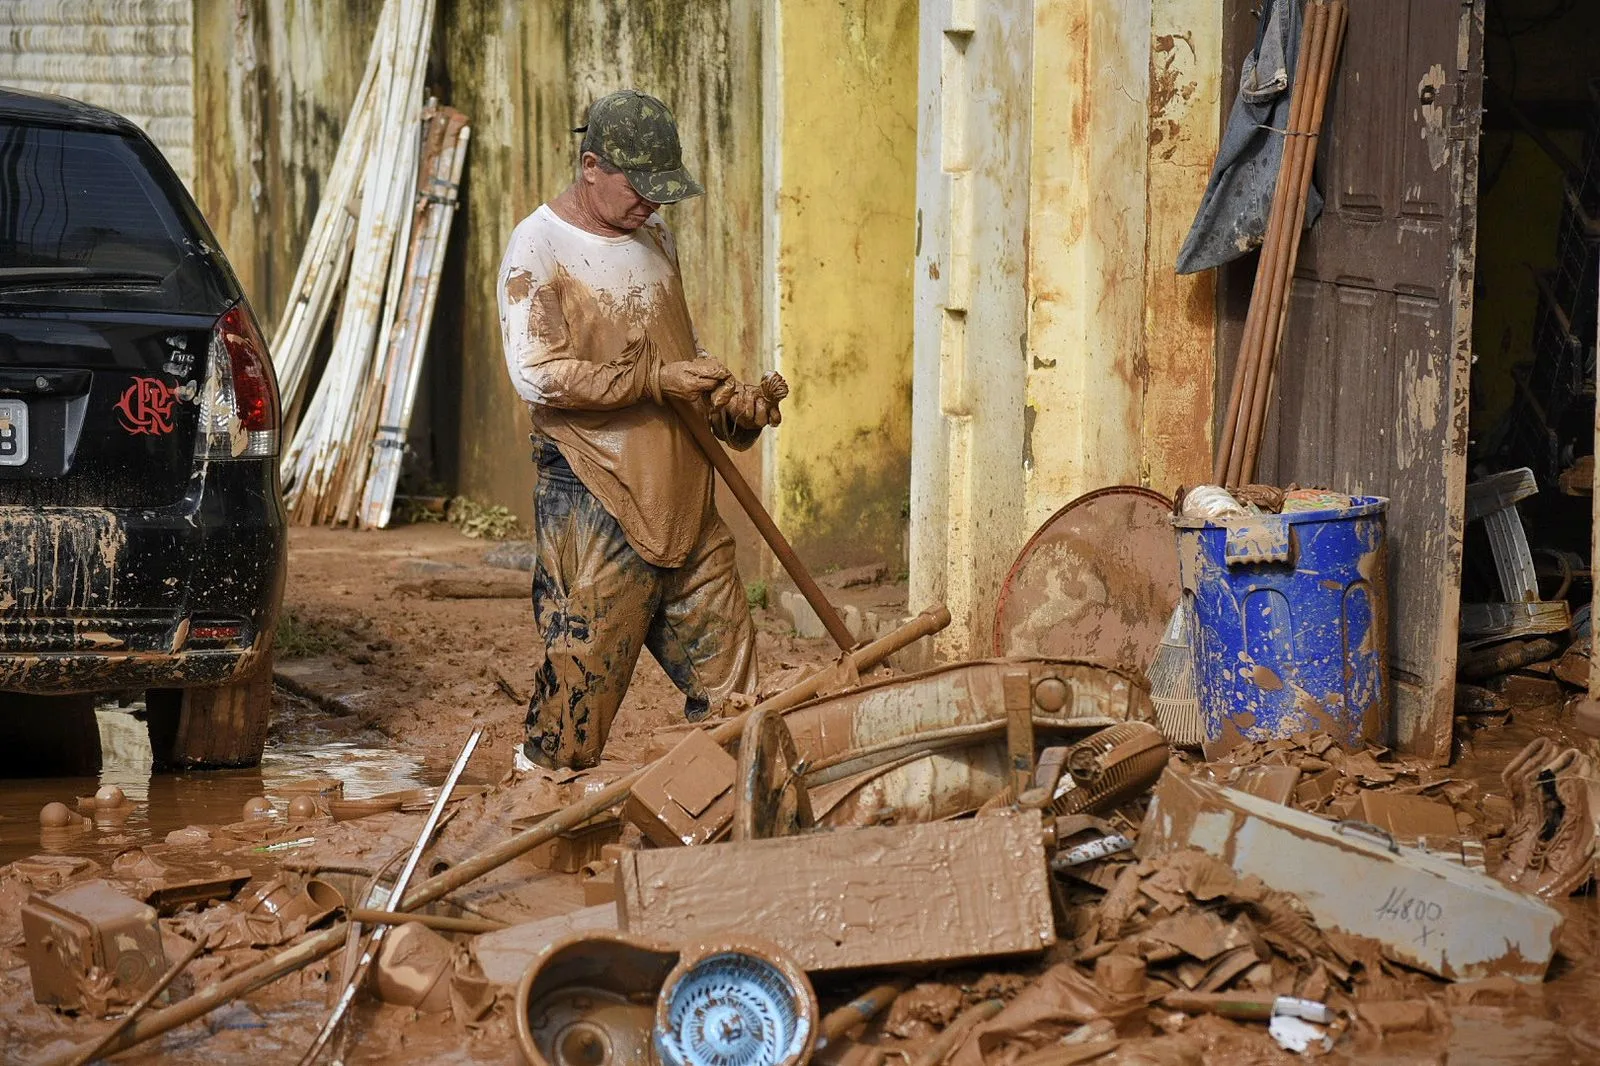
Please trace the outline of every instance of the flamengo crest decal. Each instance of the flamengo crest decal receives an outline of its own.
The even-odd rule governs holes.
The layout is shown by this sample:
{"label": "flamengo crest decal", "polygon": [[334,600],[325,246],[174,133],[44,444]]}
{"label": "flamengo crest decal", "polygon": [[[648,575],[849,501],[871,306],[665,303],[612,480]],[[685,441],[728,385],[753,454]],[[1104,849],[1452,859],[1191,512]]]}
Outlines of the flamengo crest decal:
{"label": "flamengo crest decal", "polygon": [[172,413],[175,401],[174,392],[168,384],[157,378],[137,377],[115,406],[123,427],[131,434],[167,435],[173,431]]}

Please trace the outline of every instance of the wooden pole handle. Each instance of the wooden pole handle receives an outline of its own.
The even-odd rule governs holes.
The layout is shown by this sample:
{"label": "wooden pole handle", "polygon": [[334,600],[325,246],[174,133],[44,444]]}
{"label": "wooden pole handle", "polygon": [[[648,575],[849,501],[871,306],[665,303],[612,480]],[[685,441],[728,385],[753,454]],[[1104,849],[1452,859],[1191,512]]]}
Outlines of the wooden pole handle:
{"label": "wooden pole handle", "polygon": [[820,588],[764,508],[754,492],[714,435],[704,417],[690,405],[674,397],[669,397],[668,402],[688,429],[703,453],[716,470],[805,598],[841,651],[848,652],[858,644]]}

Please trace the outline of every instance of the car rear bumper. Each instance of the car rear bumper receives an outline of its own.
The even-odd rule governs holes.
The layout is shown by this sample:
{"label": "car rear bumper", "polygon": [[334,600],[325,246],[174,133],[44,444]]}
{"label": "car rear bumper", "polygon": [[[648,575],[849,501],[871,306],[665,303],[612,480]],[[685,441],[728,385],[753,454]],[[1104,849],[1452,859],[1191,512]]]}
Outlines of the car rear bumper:
{"label": "car rear bumper", "polygon": [[253,676],[266,667],[283,587],[286,557],[286,524],[275,470],[270,462],[213,462],[197,474],[188,496],[174,507],[148,510],[0,507],[0,658],[0,690],[47,693],[220,684]]}
{"label": "car rear bumper", "polygon": [[39,694],[110,691],[119,689],[183,687],[221,685],[254,677],[270,662],[270,652],[250,648],[241,650],[203,650],[170,652],[77,652],[34,654],[0,653],[0,690]]}

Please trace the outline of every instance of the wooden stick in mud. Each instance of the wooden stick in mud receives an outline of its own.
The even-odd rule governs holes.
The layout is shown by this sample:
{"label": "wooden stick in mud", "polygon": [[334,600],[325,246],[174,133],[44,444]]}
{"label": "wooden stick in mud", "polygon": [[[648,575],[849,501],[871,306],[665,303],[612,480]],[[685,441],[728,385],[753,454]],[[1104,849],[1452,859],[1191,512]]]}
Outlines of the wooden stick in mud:
{"label": "wooden stick in mud", "polygon": [[157,981],[131,1008],[114,1027],[91,1045],[84,1045],[82,1052],[71,1059],[71,1066],[81,1066],[92,1061],[150,1005],[199,954],[205,943],[203,938],[193,942],[181,958],[171,965]]}
{"label": "wooden stick in mud", "polygon": [[997,998],[982,1001],[968,1008],[959,1015],[941,1032],[911,1061],[913,1066],[940,1066],[977,1026],[997,1015],[1005,1007],[1005,1002]]}
{"label": "wooden stick in mud", "polygon": [[889,1007],[912,982],[911,976],[903,976],[891,981],[874,987],[826,1015],[821,1021],[819,1039],[816,1046],[817,1051],[838,1040],[858,1026],[870,1021]]}
{"label": "wooden stick in mud", "polygon": [[481,918],[458,917],[428,914],[399,914],[372,908],[350,908],[347,913],[351,919],[365,924],[382,923],[397,924],[414,923],[443,932],[455,932],[479,934],[497,931],[508,928],[507,923]]}
{"label": "wooden stick in mud", "polygon": [[[203,988],[181,1002],[152,1013],[123,1028],[98,1054],[121,1052],[201,1017],[241,996],[257,990],[334,952],[346,942],[346,925],[341,923],[319,932],[224,981]],[[407,913],[438,899],[624,801],[645,768],[621,778],[599,792],[491,848],[413,887],[394,909]],[[851,653],[857,672],[871,669],[899,650],[950,625],[948,609],[941,606],[928,609],[889,634]],[[822,670],[759,705],[759,709],[782,712],[798,706],[817,696],[830,671]],[[749,711],[723,721],[709,732],[713,740],[722,745],[740,737]],[[69,1066],[83,1049],[83,1044],[40,1059],[35,1066]]]}
{"label": "wooden stick in mud", "polygon": [[851,651],[858,643],[767,512],[731,458],[716,439],[704,417],[687,404],[673,397],[670,403],[697,443],[807,601],[841,651]]}

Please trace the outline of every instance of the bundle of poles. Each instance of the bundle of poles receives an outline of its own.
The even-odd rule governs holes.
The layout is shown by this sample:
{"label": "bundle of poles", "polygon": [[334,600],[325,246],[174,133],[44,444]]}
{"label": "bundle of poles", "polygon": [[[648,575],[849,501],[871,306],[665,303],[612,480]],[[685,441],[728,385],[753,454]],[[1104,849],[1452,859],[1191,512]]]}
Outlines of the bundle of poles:
{"label": "bundle of poles", "polygon": [[1243,485],[1254,479],[1285,325],[1321,128],[1348,16],[1346,0],[1313,0],[1306,8],[1295,71],[1288,128],[1283,131],[1284,146],[1269,219],[1260,254],[1227,411],[1213,469],[1214,484]]}
{"label": "bundle of poles", "polygon": [[[289,511],[296,524],[332,523],[382,527],[389,521],[470,134],[464,114],[421,99],[435,11],[435,0],[386,0],[348,123],[330,171],[287,304],[272,338],[290,442],[280,463]],[[312,393],[319,351],[336,306],[332,345]]]}

